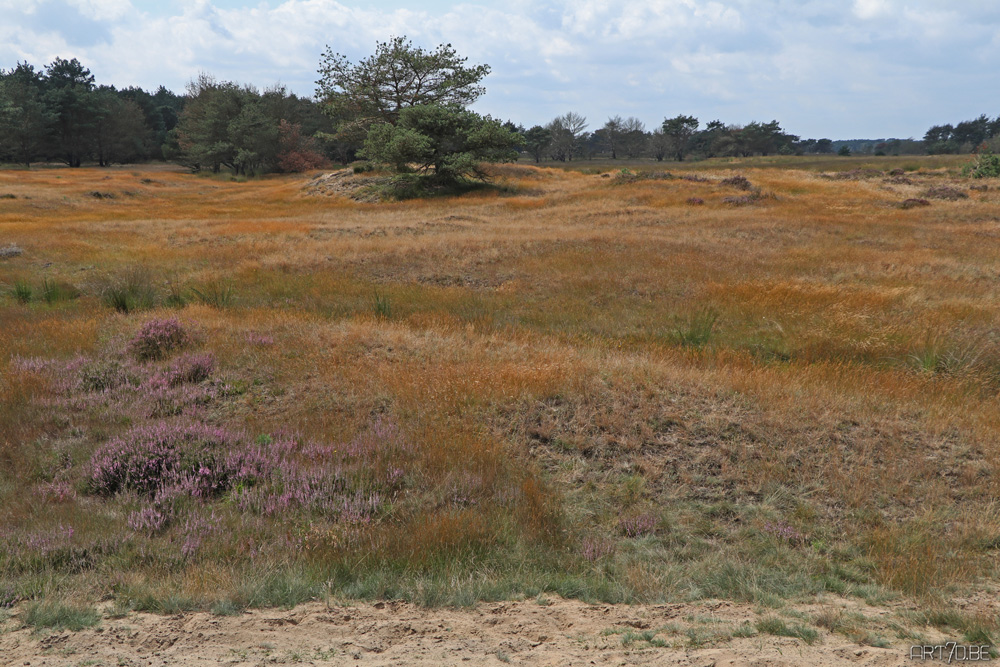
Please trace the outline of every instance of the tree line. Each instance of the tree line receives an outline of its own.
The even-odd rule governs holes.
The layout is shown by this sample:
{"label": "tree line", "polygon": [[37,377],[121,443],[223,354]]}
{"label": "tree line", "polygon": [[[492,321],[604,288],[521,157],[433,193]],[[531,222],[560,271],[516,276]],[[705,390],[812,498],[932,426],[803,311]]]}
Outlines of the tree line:
{"label": "tree line", "polygon": [[0,70],[0,161],[28,165],[37,162],[60,162],[75,168],[88,161],[104,166],[154,160],[170,160],[186,165],[195,171],[231,169],[235,174],[257,174],[275,171],[301,171],[321,166],[331,158],[349,161],[354,154],[337,142],[321,143],[316,137],[333,130],[333,123],[315,101],[290,94],[282,85],[259,91],[255,87],[217,80],[205,73],[192,80],[183,96],[160,86],[153,94],[137,87],[122,88],[97,84],[91,71],[76,59],[56,59],[41,70],[26,62],[8,70]]}
{"label": "tree line", "polygon": [[298,97],[279,85],[262,90],[202,74],[191,81],[181,96],[161,86],[155,92],[97,84],[91,71],[78,61],[58,58],[40,70],[25,62],[0,73],[0,161],[25,164],[59,161],[75,168],[88,161],[102,165],[169,159],[193,169],[249,175],[310,170],[334,161],[346,164],[360,157],[401,168],[407,165],[454,178],[475,174],[478,162],[514,159],[520,154],[539,163],[545,160],[565,162],[592,158],[671,160],[782,155],[865,153],[879,155],[971,152],[1000,145],[1000,118],[981,117],[953,125],[933,125],[921,141],[906,139],[834,141],[828,138],[804,139],[785,131],[777,120],[730,125],[716,119],[702,125],[697,117],[680,114],[650,129],[638,118],[614,116],[590,132],[587,118],[572,111],[532,128],[479,115],[466,108],[485,91],[480,83],[489,71],[488,65],[468,67],[448,44],[428,52],[399,37],[378,45],[374,55],[355,64],[328,49],[321,59],[316,99]]}

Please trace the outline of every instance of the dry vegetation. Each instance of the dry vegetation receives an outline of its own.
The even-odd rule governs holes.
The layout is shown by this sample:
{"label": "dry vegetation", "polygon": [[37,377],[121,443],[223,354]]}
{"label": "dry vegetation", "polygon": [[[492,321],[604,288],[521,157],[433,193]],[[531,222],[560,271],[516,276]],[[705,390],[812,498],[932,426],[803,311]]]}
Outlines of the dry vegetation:
{"label": "dry vegetation", "polygon": [[916,158],[873,165],[840,158],[836,175],[823,164],[699,163],[670,174],[586,173],[520,166],[496,168],[503,190],[380,205],[314,192],[305,179],[279,178],[233,183],[159,169],[0,171],[0,249],[0,309],[0,606],[45,599],[158,611],[294,604],[323,594],[450,605],[551,593],[606,602],[726,599],[775,607],[826,592],[905,604],[915,625],[933,623],[980,642],[997,637],[996,585],[1000,540],[1000,346],[999,189],[972,189],[949,164]]}

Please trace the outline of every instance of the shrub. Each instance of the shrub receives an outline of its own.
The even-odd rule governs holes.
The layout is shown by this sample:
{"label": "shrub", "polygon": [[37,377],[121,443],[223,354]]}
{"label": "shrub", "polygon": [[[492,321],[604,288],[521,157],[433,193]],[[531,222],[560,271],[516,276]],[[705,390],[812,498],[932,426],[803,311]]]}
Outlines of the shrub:
{"label": "shrub", "polygon": [[929,206],[930,202],[926,199],[920,198],[909,198],[900,203],[900,208],[907,209]]}
{"label": "shrub", "polygon": [[720,184],[725,186],[734,187],[741,190],[748,191],[752,190],[754,186],[750,182],[747,178],[741,175],[736,175],[722,180]]}
{"label": "shrub", "polygon": [[167,381],[170,386],[177,386],[181,384],[202,382],[210,378],[215,366],[215,356],[209,352],[199,354],[190,354],[182,356],[173,362],[167,372]]}
{"label": "shrub", "polygon": [[195,497],[206,497],[224,492],[235,482],[260,475],[260,467],[239,454],[227,455],[239,442],[239,438],[227,430],[201,425],[181,425],[162,422],[154,425],[133,429],[123,436],[115,439],[96,451],[91,461],[90,490],[99,495],[110,496],[126,491],[132,491],[151,498],[159,495],[170,486],[181,487]]}
{"label": "shrub", "polygon": [[82,389],[87,392],[104,392],[114,389],[127,383],[135,384],[136,380],[130,374],[122,363],[117,360],[103,360],[84,365],[81,369],[80,378]]}
{"label": "shrub", "polygon": [[1000,155],[996,155],[987,150],[977,154],[974,161],[962,171],[973,178],[996,178],[1000,177]]}
{"label": "shrub", "polygon": [[146,322],[135,336],[129,343],[129,350],[140,360],[145,361],[162,359],[174,351],[191,343],[191,337],[176,318],[156,319]]}

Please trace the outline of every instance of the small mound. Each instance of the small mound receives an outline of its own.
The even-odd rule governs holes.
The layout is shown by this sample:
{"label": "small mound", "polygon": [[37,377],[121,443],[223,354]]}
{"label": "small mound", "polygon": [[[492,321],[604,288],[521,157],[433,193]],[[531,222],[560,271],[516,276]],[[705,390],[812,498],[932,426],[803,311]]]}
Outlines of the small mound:
{"label": "small mound", "polygon": [[374,202],[379,201],[379,197],[370,191],[370,187],[375,179],[369,176],[356,174],[350,169],[343,169],[318,175],[308,181],[304,189],[307,195],[324,196],[337,196],[346,197],[358,202]]}
{"label": "small mound", "polygon": [[931,199],[939,199],[951,201],[955,201],[968,198],[968,194],[956,188],[950,186],[942,185],[933,187],[923,193],[923,197]]}

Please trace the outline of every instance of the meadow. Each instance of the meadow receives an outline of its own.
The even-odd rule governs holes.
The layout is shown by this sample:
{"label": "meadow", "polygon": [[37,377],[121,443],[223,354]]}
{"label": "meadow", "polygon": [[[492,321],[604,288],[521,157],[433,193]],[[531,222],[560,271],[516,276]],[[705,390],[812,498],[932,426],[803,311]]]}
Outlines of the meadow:
{"label": "meadow", "polygon": [[[116,612],[209,609],[219,614],[319,599],[402,599],[432,606],[554,595],[591,601],[650,602],[721,598],[775,609],[825,593],[900,606],[900,627],[936,625],[971,641],[993,642],[1000,624],[995,607],[1000,549],[1000,340],[1000,191],[996,184],[961,177],[962,157],[942,157],[732,160],[723,162],[493,167],[496,188],[454,196],[375,204],[310,190],[308,178],[287,176],[237,182],[164,168],[0,170],[0,607],[18,606],[35,624],[92,623],[95,603],[108,600]],[[832,630],[837,620],[805,619]]]}

